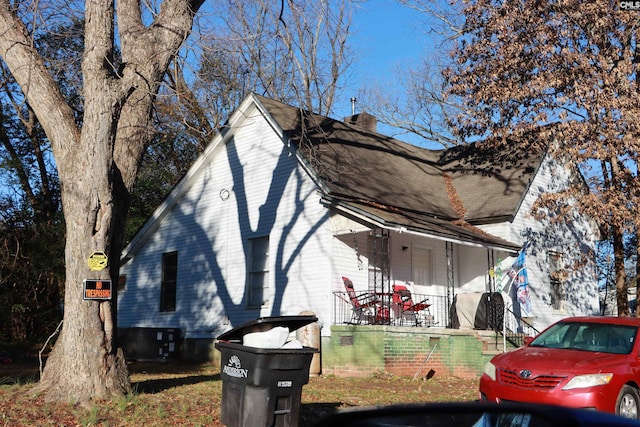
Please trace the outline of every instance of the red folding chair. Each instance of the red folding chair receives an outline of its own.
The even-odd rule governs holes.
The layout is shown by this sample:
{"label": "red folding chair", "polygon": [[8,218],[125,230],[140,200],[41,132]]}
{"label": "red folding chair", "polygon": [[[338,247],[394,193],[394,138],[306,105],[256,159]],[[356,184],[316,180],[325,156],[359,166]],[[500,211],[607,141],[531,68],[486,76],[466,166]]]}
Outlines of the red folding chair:
{"label": "red folding chair", "polygon": [[415,303],[413,302],[411,293],[407,287],[403,285],[393,285],[392,303],[395,319],[402,325],[406,320],[416,326],[420,325],[422,323],[421,318],[424,315],[429,314],[429,308],[431,304],[428,303],[428,299]]}
{"label": "red folding chair", "polygon": [[353,283],[349,278],[343,276],[342,278],[348,296],[352,306],[352,316],[351,323],[361,324],[362,322],[371,323],[376,323],[376,307],[379,303],[379,299],[374,295],[365,292],[365,293],[356,294]]}

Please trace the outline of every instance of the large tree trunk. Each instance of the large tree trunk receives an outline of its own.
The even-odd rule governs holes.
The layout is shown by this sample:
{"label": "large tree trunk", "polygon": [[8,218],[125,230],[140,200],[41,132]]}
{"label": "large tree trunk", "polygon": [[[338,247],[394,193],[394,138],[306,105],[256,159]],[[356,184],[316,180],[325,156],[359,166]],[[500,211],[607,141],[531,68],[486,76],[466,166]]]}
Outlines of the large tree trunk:
{"label": "large tree trunk", "polygon": [[[87,279],[112,280],[112,290],[117,288],[119,260],[126,213],[141,157],[150,140],[150,119],[155,96],[170,62],[191,30],[193,19],[203,0],[165,0],[153,23],[147,26],[142,23],[140,4],[137,0],[119,0],[117,13],[122,66],[117,72],[113,69],[115,16],[114,3],[100,0],[85,0],[85,51],[82,65],[84,105],[82,131],[78,129],[72,112],[29,39],[29,32],[7,0],[0,0],[0,54],[21,87],[49,138],[59,171],[66,228],[66,278],[64,319],[62,331],[48,359],[40,382],[34,391],[45,393],[48,400],[75,402],[113,397],[128,392],[130,387],[126,366],[115,344],[116,318],[115,301],[84,300],[83,281]],[[96,251],[108,253],[110,267],[99,271],[89,269],[88,258]]]}
{"label": "large tree trunk", "polygon": [[[46,391],[48,400],[82,401],[87,396],[103,399],[121,395],[131,390],[123,354],[116,347],[117,287],[123,230],[136,171],[146,142],[150,139],[148,126],[133,126],[133,124],[148,123],[153,104],[153,95],[145,91],[134,91],[123,109],[116,138],[116,147],[127,147],[123,150],[115,150],[108,164],[97,160],[91,150],[80,152],[73,167],[67,169],[64,181],[72,184],[63,187],[62,193],[65,218],[67,218],[65,312],[62,332],[48,361],[39,385],[36,389]],[[109,107],[115,102],[99,102],[94,107],[99,113],[87,112],[82,137],[86,144],[93,140],[93,147],[111,147],[111,140],[103,137],[100,145],[96,141],[102,136],[98,133],[86,131],[111,125],[111,121],[101,122],[101,118],[121,115]],[[83,279],[111,279],[114,297],[111,301],[92,301],[83,299]],[[91,271],[88,266],[88,257],[97,250],[109,254],[109,268],[101,271]],[[71,376],[69,372],[79,373]]]}
{"label": "large tree trunk", "polygon": [[[103,130],[113,126],[112,117],[117,117],[120,111],[114,110],[115,100],[105,96],[98,101],[86,100],[84,124],[80,146],[92,146],[92,150],[77,150],[73,164],[64,164],[59,168],[62,183],[62,195],[67,237],[65,254],[66,270],[64,323],[61,334],[50,356],[37,389],[46,391],[48,400],[82,401],[87,397],[104,399],[130,392],[130,387],[126,366],[121,354],[116,351],[115,344],[114,312],[109,301],[85,300],[83,294],[83,280],[88,279],[112,280],[112,289],[117,287],[119,250],[112,240],[113,232],[118,233],[114,226],[114,221],[123,216],[125,212],[115,212],[115,189],[124,187],[114,169],[112,153],[113,137]],[[112,268],[96,271],[89,268],[88,261],[90,255],[95,252],[104,252],[111,255],[109,262]],[[85,91],[97,93],[90,82],[86,83]]]}
{"label": "large tree trunk", "polygon": [[65,210],[65,216],[72,219],[67,221],[66,264],[67,278],[65,286],[65,302],[64,323],[62,331],[48,360],[40,382],[36,390],[46,392],[47,400],[68,401],[75,402],[93,398],[107,399],[131,391],[124,358],[114,349],[112,313],[109,301],[83,300],[83,279],[108,279],[108,270],[100,272],[91,271],[87,265],[87,255],[100,248],[104,248],[103,243],[94,231],[95,224],[92,217],[85,215],[98,200],[94,197],[87,199],[77,187],[89,184],[85,176],[79,178],[77,184],[65,189],[64,196]]}

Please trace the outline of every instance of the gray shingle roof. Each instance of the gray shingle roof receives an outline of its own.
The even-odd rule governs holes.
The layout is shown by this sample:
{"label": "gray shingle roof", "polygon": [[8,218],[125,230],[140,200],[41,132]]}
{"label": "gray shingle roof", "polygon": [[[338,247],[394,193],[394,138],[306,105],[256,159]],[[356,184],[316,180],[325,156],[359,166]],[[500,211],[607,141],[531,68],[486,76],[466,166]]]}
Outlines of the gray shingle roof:
{"label": "gray shingle roof", "polygon": [[544,152],[523,153],[483,149],[475,144],[444,150],[424,149],[341,121],[309,113],[267,98],[255,96],[294,144],[325,189],[327,197],[337,202],[348,203],[390,223],[440,233],[445,236],[452,235],[459,239],[516,247],[514,244],[487,234],[472,226],[510,220],[517,211],[524,195],[537,170]]}

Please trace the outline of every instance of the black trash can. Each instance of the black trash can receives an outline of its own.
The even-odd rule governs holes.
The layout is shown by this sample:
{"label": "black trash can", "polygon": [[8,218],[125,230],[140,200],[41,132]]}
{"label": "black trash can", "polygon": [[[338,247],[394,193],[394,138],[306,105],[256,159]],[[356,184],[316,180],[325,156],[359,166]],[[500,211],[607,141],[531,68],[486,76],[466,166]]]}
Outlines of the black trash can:
{"label": "black trash can", "polygon": [[280,427],[297,426],[301,399],[302,386],[308,383],[310,364],[313,356],[319,350],[311,347],[293,348],[261,348],[244,345],[242,339],[248,333],[269,331],[275,327],[288,327],[290,332],[317,321],[317,316],[282,316],[278,317],[264,317],[251,321],[220,335],[215,345],[221,354],[222,403],[221,412],[221,422],[228,427]]}

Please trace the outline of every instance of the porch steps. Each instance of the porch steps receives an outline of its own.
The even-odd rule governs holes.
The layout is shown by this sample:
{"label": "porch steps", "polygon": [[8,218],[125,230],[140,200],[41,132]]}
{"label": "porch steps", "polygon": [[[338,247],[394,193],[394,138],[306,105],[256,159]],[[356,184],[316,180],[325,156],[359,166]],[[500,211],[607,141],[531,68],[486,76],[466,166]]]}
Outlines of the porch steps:
{"label": "porch steps", "polygon": [[[482,354],[489,356],[503,353],[504,346],[502,334],[491,331],[477,331],[477,335],[482,343]],[[523,342],[523,337],[519,336],[523,334],[507,333],[507,337],[506,350],[509,351],[518,348],[515,343]]]}

